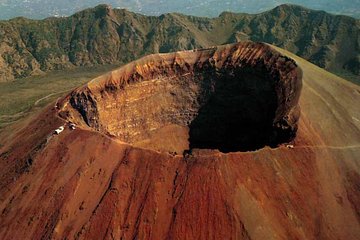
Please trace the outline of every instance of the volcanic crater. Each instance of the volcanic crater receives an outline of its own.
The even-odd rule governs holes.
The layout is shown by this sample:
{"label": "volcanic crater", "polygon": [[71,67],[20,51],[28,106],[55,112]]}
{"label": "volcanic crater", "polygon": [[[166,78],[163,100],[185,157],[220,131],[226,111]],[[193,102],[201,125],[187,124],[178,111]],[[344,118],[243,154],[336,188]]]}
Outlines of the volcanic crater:
{"label": "volcanic crater", "polygon": [[263,43],[244,42],[206,49],[163,54],[150,55],[128,64],[106,75],[100,76],[86,85],[75,90],[66,97],[61,104],[60,116],[83,127],[93,129],[138,147],[180,154],[191,149],[217,149],[222,152],[251,151],[268,146],[275,147],[283,143],[289,142],[295,137],[300,113],[298,102],[302,85],[302,71],[292,59],[282,55]]}

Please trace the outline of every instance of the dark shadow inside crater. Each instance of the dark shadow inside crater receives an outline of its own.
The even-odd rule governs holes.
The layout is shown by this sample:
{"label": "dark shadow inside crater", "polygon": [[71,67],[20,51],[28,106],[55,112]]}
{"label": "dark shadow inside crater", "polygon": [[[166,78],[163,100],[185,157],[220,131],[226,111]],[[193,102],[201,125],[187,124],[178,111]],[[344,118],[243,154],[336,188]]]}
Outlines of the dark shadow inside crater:
{"label": "dark shadow inside crater", "polygon": [[217,149],[223,152],[252,151],[263,147],[267,145],[271,146],[275,145],[273,122],[277,105],[277,98],[274,80],[269,77],[264,69],[256,69],[248,67],[234,69],[226,69],[217,73],[215,81],[203,81],[206,83],[213,82],[213,90],[208,99],[199,110],[197,117],[189,124],[189,137],[190,149],[198,148],[203,149]]}
{"label": "dark shadow inside crater", "polygon": [[[298,102],[301,86],[301,71],[292,60],[274,53],[266,48],[253,52],[247,45],[232,49],[207,50],[196,52],[188,52],[178,55],[161,55],[161,60],[152,57],[129,65],[105,78],[105,85],[97,86],[98,80],[88,87],[73,92],[70,99],[72,120],[77,119],[76,124],[89,126],[93,129],[138,147],[171,153],[185,153],[197,149],[219,150],[223,152],[242,152],[258,150],[266,146],[275,147],[291,141],[295,138],[300,112]],[[101,89],[98,93],[90,88]],[[200,150],[204,155],[207,150]]]}

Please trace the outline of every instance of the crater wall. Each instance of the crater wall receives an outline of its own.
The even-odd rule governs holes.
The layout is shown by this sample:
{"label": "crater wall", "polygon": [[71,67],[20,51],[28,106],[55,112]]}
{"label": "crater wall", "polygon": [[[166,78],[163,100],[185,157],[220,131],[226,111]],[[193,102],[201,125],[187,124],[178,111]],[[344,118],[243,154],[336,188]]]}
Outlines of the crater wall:
{"label": "crater wall", "polygon": [[185,150],[196,148],[217,149],[224,152],[237,151],[251,151],[267,146],[275,147],[282,143],[291,141],[295,137],[300,113],[298,104],[302,83],[302,72],[293,60],[280,54],[263,43],[244,42],[205,49],[164,54],[150,55],[128,64],[121,68],[91,81],[86,85],[72,92],[67,98],[68,103],[60,114],[68,120],[115,137],[122,141],[138,146],[156,150],[180,153]]}

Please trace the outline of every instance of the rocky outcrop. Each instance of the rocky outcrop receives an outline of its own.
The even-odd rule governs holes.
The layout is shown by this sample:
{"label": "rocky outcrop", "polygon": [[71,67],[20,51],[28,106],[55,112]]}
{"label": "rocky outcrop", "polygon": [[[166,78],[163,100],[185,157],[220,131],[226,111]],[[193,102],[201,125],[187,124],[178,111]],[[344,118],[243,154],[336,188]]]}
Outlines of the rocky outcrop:
{"label": "rocky outcrop", "polygon": [[[146,142],[154,144],[154,138],[162,140],[167,131],[180,131],[183,139],[179,137],[175,140],[182,143],[188,141],[188,146],[176,147],[176,149],[203,148],[219,149],[223,151],[254,150],[266,145],[275,146],[281,143],[290,141],[295,137],[300,112],[298,104],[301,88],[301,71],[293,60],[278,53],[263,43],[245,42],[206,49],[165,54],[150,55],[94,80],[71,93],[67,110],[67,119],[81,125],[85,124],[98,131],[135,145]],[[167,144],[154,149],[170,151],[175,150],[166,148],[175,144]]]}

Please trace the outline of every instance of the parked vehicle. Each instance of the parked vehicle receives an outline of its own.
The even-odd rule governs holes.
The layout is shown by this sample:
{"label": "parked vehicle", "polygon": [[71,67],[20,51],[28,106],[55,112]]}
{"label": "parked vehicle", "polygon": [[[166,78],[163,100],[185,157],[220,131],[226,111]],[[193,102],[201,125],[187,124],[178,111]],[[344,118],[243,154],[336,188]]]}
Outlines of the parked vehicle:
{"label": "parked vehicle", "polygon": [[64,130],[64,126],[60,126],[59,128],[54,131],[54,134],[58,135]]}

